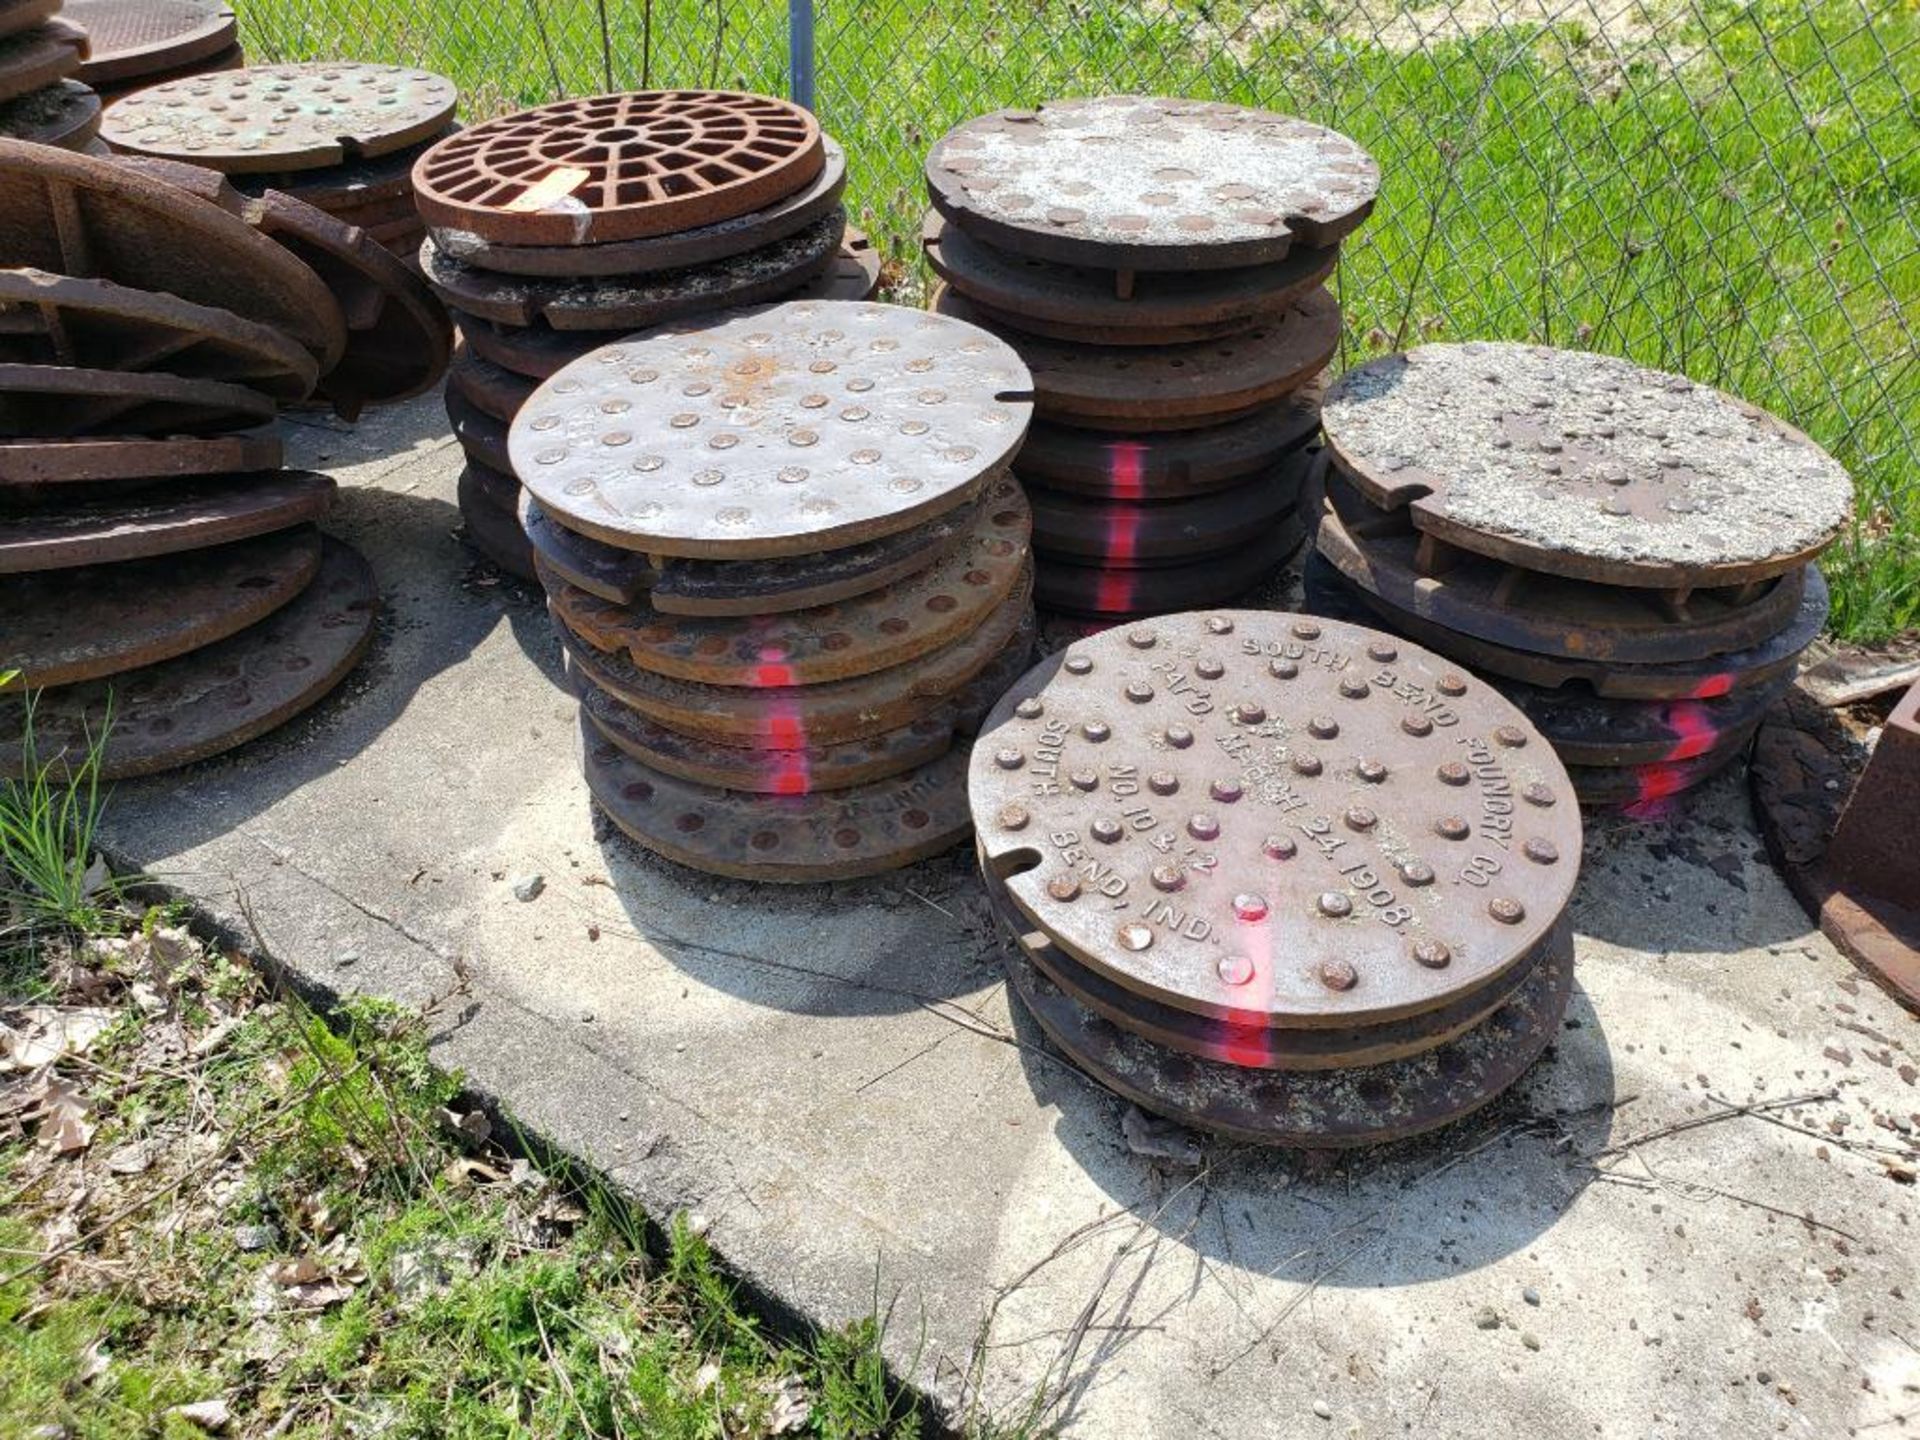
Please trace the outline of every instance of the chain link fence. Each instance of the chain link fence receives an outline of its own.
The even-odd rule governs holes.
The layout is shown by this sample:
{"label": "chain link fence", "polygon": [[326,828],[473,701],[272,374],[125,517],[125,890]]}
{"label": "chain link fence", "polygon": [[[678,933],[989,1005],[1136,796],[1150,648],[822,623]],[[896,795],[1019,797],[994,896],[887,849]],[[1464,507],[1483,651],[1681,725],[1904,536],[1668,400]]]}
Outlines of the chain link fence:
{"label": "chain link fence", "polygon": [[[1014,0],[997,4],[907,0],[823,0],[816,8],[816,110],[851,156],[853,217],[884,249],[894,298],[917,302],[926,280],[917,255],[924,151],[949,126],[988,109],[1100,92],[1177,94],[1279,108],[1346,131],[1377,155],[1385,178],[1377,210],[1344,254],[1337,288],[1347,316],[1345,364],[1425,339],[1511,338],[1608,350],[1730,389],[1797,422],[1851,465],[1863,493],[1859,531],[1834,558],[1838,628],[1866,638],[1920,622],[1920,351],[1920,11],[1913,0],[1174,0]],[[718,86],[788,93],[788,5],[771,0],[237,0],[253,59],[360,58],[417,62],[458,80],[470,119],[566,95],[636,87]]]}

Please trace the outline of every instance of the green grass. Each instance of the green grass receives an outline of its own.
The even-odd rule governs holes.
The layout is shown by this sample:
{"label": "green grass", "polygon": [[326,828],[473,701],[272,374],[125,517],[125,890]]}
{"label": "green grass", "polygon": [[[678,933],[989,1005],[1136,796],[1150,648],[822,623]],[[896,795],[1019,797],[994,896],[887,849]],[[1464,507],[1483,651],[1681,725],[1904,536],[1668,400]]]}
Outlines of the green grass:
{"label": "green grass", "polygon": [[21,775],[0,779],[0,949],[17,944],[29,933],[49,925],[91,932],[103,924],[117,893],[103,867],[96,865],[95,838],[105,799],[100,777],[105,728],[82,756],[41,756],[35,744],[34,697],[25,700]]}
{"label": "green grass", "polygon": [[[922,200],[918,169],[927,146],[952,124],[983,110],[1057,95],[1127,89],[1269,104],[1337,126],[1368,145],[1384,166],[1380,205],[1344,260],[1339,291],[1349,319],[1344,364],[1420,338],[1519,338],[1608,350],[1733,390],[1787,417],[1833,449],[1858,478],[1860,525],[1832,555],[1838,631],[1870,639],[1920,622],[1920,510],[1913,465],[1920,405],[1920,11],[1908,0],[1647,0],[1644,8],[1593,0],[1599,13],[1633,22],[1598,26],[1583,0],[1556,26],[1442,32],[1415,49],[1376,42],[1396,7],[1299,0],[1289,8],[1240,0],[1112,5],[1053,0],[998,6],[891,0],[876,5],[819,7],[818,110],[852,155],[854,216],[893,257],[896,294],[914,300],[923,278],[913,258]],[[785,6],[774,3],[609,0],[606,61],[595,0],[479,5],[441,0],[241,0],[246,39],[257,55],[412,59],[454,76],[478,115],[615,84],[714,84],[785,90]],[[1407,7],[1431,22],[1445,4]]]}

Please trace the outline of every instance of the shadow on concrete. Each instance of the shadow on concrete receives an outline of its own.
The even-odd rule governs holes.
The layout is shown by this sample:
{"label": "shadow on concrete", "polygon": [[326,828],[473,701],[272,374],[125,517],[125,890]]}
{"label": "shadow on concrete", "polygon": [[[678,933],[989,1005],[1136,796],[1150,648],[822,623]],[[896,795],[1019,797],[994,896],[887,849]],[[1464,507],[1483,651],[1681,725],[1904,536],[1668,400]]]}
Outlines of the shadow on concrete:
{"label": "shadow on concrete", "polygon": [[1129,1103],[1101,1089],[1065,1060],[1016,997],[1011,1004],[1023,1062],[1037,1101],[1060,1111],[1054,1134],[1104,1192],[1196,1266],[1196,1282],[1232,1286],[1236,1272],[1329,1288],[1369,1288],[1429,1281],[1471,1271],[1527,1247],[1556,1221],[1593,1177],[1577,1158],[1609,1143],[1613,1109],[1613,1069],[1605,1034],[1586,994],[1577,983],[1558,1038],[1518,1083],[1471,1116],[1422,1137],[1360,1150],[1309,1152],[1277,1150],[1199,1135],[1204,1161],[1198,1173],[1138,1155],[1127,1145],[1121,1124]]}
{"label": "shadow on concrete", "polygon": [[340,686],[306,711],[261,738],[203,762],[146,780],[123,782],[116,787],[116,809],[145,809],[165,795],[190,799],[168,812],[174,848],[184,849],[244,824],[314,778],[335,771],[371,745],[403,714],[423,684],[466,659],[478,643],[505,620],[550,683],[560,684],[559,651],[536,593],[503,579],[458,539],[459,514],[453,505],[423,493],[345,485],[323,528],[361,550],[376,573],[382,608],[371,649]]}
{"label": "shadow on concrete", "polygon": [[1590,813],[1587,817],[1582,876],[1570,908],[1577,932],[1654,955],[1671,952],[1734,954],[1759,946],[1804,943],[1810,927],[1773,865],[1752,815],[1745,761],[1675,799],[1666,813],[1641,817]]}
{"label": "shadow on concrete", "polygon": [[788,1013],[833,1017],[886,1015],[950,1005],[1000,984],[997,943],[969,846],[960,845],[944,854],[880,877],[796,886],[739,881],[706,874],[651,853],[622,832],[595,806],[592,819],[610,881],[633,930],[690,977],[712,988]]}

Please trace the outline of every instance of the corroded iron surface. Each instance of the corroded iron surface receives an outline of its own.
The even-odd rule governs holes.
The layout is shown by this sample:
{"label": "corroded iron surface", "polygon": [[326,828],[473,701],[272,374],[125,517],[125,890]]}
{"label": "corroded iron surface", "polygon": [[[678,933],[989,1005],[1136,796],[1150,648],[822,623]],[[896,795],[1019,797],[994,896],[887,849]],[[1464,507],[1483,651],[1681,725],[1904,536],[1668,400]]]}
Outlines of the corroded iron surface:
{"label": "corroded iron surface", "polygon": [[1068,953],[1118,984],[1181,1010],[1280,1027],[1369,1025],[1438,1008],[1518,965],[1558,922],[1578,875],[1582,826],[1565,769],[1520,713],[1493,689],[1413,645],[1354,626],[1265,611],[1178,615],[1111,629],[1080,642],[1028,673],[993,710],[974,754],[969,787],[986,868],[1003,880],[1019,909]]}
{"label": "corroded iron surface", "polygon": [[337,362],[346,345],[346,324],[338,302],[309,267],[240,218],[177,186],[121,162],[0,138],[0,265],[112,280],[124,286],[175,295],[192,302],[222,308],[290,334],[315,355],[323,373]]}
{"label": "corroded iron surface", "polygon": [[5,634],[9,668],[21,672],[16,684],[25,688],[68,685],[150,665],[215,642],[261,620],[291,600],[313,580],[321,561],[321,538],[315,529],[301,528],[189,554],[0,578],[0,634]]}
{"label": "corroded iron surface", "polygon": [[1501,690],[1522,710],[1569,767],[1625,766],[1682,761],[1722,752],[1751,736],[1764,713],[1785,693],[1795,679],[1791,670],[1762,685],[1746,687],[1716,698],[1675,700],[1627,700],[1598,698],[1579,689],[1543,690],[1512,681],[1499,682]]}
{"label": "corroded iron surface", "polygon": [[535,382],[481,357],[463,344],[456,347],[447,374],[447,393],[458,395],[474,407],[503,422],[510,422],[537,387]]}
{"label": "corroded iron surface", "polygon": [[91,52],[76,77],[92,87],[141,78],[216,58],[237,45],[237,20],[231,7],[220,0],[64,0],[62,13],[87,31]]}
{"label": "corroded iron surface", "polygon": [[469,463],[463,470],[457,482],[457,503],[470,542],[488,559],[505,571],[527,581],[534,581],[533,552],[511,506],[502,503],[496,494],[503,481],[511,484],[511,477],[489,473],[484,465]]}
{"label": "corroded iron surface", "polygon": [[718,222],[765,208],[808,185],[824,166],[824,143],[815,117],[797,105],[770,97],[726,91],[647,91],[559,101],[478,124],[433,146],[415,165],[414,182],[422,215],[431,227],[459,229],[495,243],[532,246],[585,245],[655,236]]}
{"label": "corroded iron surface", "polygon": [[555,623],[570,659],[591,682],[649,718],[692,736],[724,744],[790,749],[860,739],[903,727],[935,710],[988,670],[1019,634],[1032,632],[1031,587],[1024,583],[982,625],[945,648],[893,669],[810,686],[729,687],[685,681],[641,671],[620,655],[598,651]]}
{"label": "corroded iron surface", "polygon": [[[1009,337],[1031,373],[1035,412],[1043,418],[1067,424],[1132,431],[1181,430],[1239,418],[1302,387],[1330,362],[1338,346],[1341,322],[1338,305],[1324,289],[1291,302],[1279,319],[1264,321],[1246,333],[1216,342],[1148,350],[1128,347],[1096,347],[1013,332]],[[972,324],[987,325],[978,308],[944,287],[933,302],[936,313]]]}
{"label": "corroded iron surface", "polygon": [[225,309],[185,301],[171,295],[126,287],[110,281],[52,274],[32,268],[0,270],[0,362],[140,372],[155,370],[182,377],[247,384],[285,402],[300,400],[312,391],[319,372],[315,357],[291,337],[272,327],[242,318]]}
{"label": "corroded iron surface", "polygon": [[1038,420],[1030,428],[1015,463],[1020,475],[1053,489],[1117,500],[1169,499],[1219,490],[1267,470],[1318,434],[1321,385],[1316,379],[1243,419],[1195,429],[1144,434],[1122,434]]}
{"label": "corroded iron surface", "polygon": [[1648,370],[1611,356],[1515,344],[1429,345],[1349,371],[1328,393],[1322,416],[1330,450],[1355,485],[1377,505],[1407,506],[1417,527],[1463,548],[1526,567],[1598,583],[1633,586],[1723,585],[1764,579],[1802,566],[1834,539],[1853,512],[1853,488],[1848,472],[1807,437],[1758,408],[1674,374]]}
{"label": "corroded iron surface", "polygon": [[689,316],[773,300],[804,285],[825,270],[839,253],[845,217],[837,210],[795,233],[764,247],[681,269],[645,275],[578,278],[523,277],[488,271],[450,257],[431,239],[420,249],[423,272],[437,295],[452,308],[508,326],[547,325],[562,331],[600,331],[648,327]]}
{"label": "corroded iron surface", "polygon": [[823,137],[823,167],[810,183],[765,208],[709,224],[660,235],[591,245],[529,246],[498,244],[457,229],[439,229],[433,236],[439,251],[450,259],[483,270],[510,275],[568,278],[641,275],[705,265],[782,241],[838,211],[847,178],[846,154],[833,140]]}
{"label": "corroded iron surface", "polygon": [[884,872],[942,852],[964,839],[971,827],[966,804],[965,751],[952,751],[915,770],[844,789],[793,795],[748,794],[694,784],[641,764],[582,720],[586,781],[595,801],[620,829],[646,848],[695,869],[745,879],[791,882],[843,879]]}
{"label": "corroded iron surface", "polygon": [[1806,587],[1804,568],[1760,583],[1751,597],[1730,589],[1697,590],[1680,597],[1653,589],[1600,585],[1513,566],[1481,555],[1434,546],[1409,524],[1404,511],[1381,511],[1330,470],[1327,474],[1317,536],[1319,552],[1360,589],[1438,625],[1506,647],[1569,658],[1658,665],[1703,661],[1765,642],[1795,620]]}
{"label": "corroded iron surface", "polygon": [[1451,630],[1347,583],[1323,556],[1315,552],[1305,566],[1306,607],[1313,612],[1365,623],[1368,611],[1389,628],[1486,674],[1549,689],[1577,683],[1601,698],[1624,700],[1707,700],[1770,683],[1793,674],[1805,649],[1824,629],[1829,611],[1829,589],[1818,566],[1808,566],[1798,609],[1783,629],[1754,645],[1690,662],[1652,665],[1543,654],[1505,646]]}
{"label": "corroded iron surface", "polygon": [[273,419],[276,410],[271,397],[251,387],[153,372],[133,373],[43,365],[0,363],[0,438],[127,434],[166,435],[182,433],[231,430]]}
{"label": "corroded iron surface", "polygon": [[184,482],[155,492],[10,516],[0,531],[0,574],[9,575],[146,558],[219,545],[321,520],[331,506],[338,486],[329,475],[290,470],[246,476]]}
{"label": "corroded iron surface", "polygon": [[995,321],[1034,333],[1101,344],[1142,345],[1209,339],[1249,329],[1262,319],[1280,316],[1292,301],[1328,282],[1337,261],[1337,249],[1298,249],[1272,264],[1220,271],[1178,271],[1137,276],[1123,299],[1113,271],[1047,262],[998,250],[930,213],[923,228],[922,243],[932,268],[954,291],[985,310]]}
{"label": "corroded iron surface", "polygon": [[271,428],[220,436],[159,438],[115,437],[63,439],[27,439],[0,441],[0,491],[50,485],[132,482],[150,483],[185,476],[226,474],[279,469],[284,459],[282,442]]}
{"label": "corroded iron surface", "polygon": [[[5,0],[0,5],[0,38],[10,37],[31,29],[45,22],[63,7],[59,0]],[[66,8],[70,11],[74,8],[70,3]]]}
{"label": "corroded iron surface", "polygon": [[86,33],[69,22],[55,17],[31,28],[0,39],[0,102],[11,101],[55,85],[70,77],[77,71],[87,52]]}
{"label": "corroded iron surface", "polygon": [[[371,569],[352,548],[328,539],[318,575],[299,596],[256,625],[209,646],[141,670],[40,694],[33,716],[35,750],[42,763],[63,755],[78,759],[86,754],[90,738],[107,734],[100,775],[106,780],[151,774],[219,754],[263,734],[314,704],[345,678],[371,641],[379,603]],[[20,773],[26,715],[21,698],[0,696],[0,773]]]}
{"label": "corroded iron surface", "polygon": [[146,88],[116,104],[103,122],[102,137],[118,152],[181,160],[229,173],[313,169],[402,149],[443,133],[451,121],[459,94],[450,80],[423,70],[382,64],[322,62],[254,67],[184,78]]}
{"label": "corroded iron surface", "polygon": [[982,878],[995,919],[1042,975],[1084,1008],[1156,1045],[1224,1064],[1261,1070],[1320,1071],[1375,1065],[1412,1056],[1446,1043],[1487,1018],[1527,982],[1545,954],[1566,942],[1557,930],[1540,947],[1488,984],[1462,993],[1445,1006],[1396,1021],[1357,1027],[1274,1028],[1259,1015],[1230,1019],[1202,1015],[1161,1004],[1119,985],[1072,957],[1023,916],[1002,885],[989,871]]}
{"label": "corroded iron surface", "polygon": [[960,322],[899,307],[866,303],[792,302],[733,313],[705,324],[679,324],[601,348],[546,381],[513,423],[513,470],[546,510],[568,527],[609,543],[666,554],[731,560],[811,553],[895,533],[964,502],[1000,471],[1020,443],[1031,409],[1028,372],[1005,342]]}
{"label": "corroded iron surface", "polygon": [[78,151],[84,149],[98,132],[102,107],[98,96],[84,85],[71,80],[64,80],[0,104],[0,136]]}
{"label": "corroded iron surface", "polygon": [[1306,459],[1296,454],[1263,476],[1202,496],[1146,502],[1089,499],[1034,486],[1029,490],[1034,512],[1033,543],[1038,552],[1121,569],[1185,562],[1260,540],[1293,514],[1301,493]]}
{"label": "corroded iron surface", "polygon": [[1153,1112],[1195,1127],[1255,1143],[1315,1149],[1352,1147],[1413,1136],[1463,1118],[1514,1084],[1555,1039],[1571,997],[1573,965],[1571,938],[1563,928],[1561,942],[1534,966],[1528,980],[1505,1006],[1455,1040],[1407,1059],[1351,1070],[1297,1072],[1262,1070],[1186,1056],[1120,1028],[1058,989],[1017,945],[1008,947],[1007,968],[1013,991],[1050,1037],[1073,1062],[1107,1088]]}
{"label": "corroded iron surface", "polygon": [[1006,110],[969,120],[936,141],[925,165],[930,198],[945,217],[1005,250],[1073,263],[1138,270],[1210,269],[1274,261],[1296,244],[1332,245],[1366,219],[1380,183],[1377,164],[1346,136],[1288,116],[1228,104],[1125,95],[1048,102],[1033,110]]}
{"label": "corroded iron surface", "polygon": [[1019,486],[1004,479],[988,494],[969,533],[934,564],[905,579],[831,605],[782,613],[736,617],[693,617],[661,614],[643,600],[627,605],[612,604],[571,585],[549,570],[540,573],[551,607],[572,634],[601,650],[620,652],[645,671],[708,684],[754,687],[808,686],[897,667],[951,643],[978,627],[1025,581],[1029,568],[1030,513]]}
{"label": "corroded iron surface", "polygon": [[1044,610],[1112,619],[1128,616],[1164,613],[1231,601],[1255,586],[1299,549],[1306,532],[1298,514],[1287,514],[1253,542],[1191,562],[1124,569],[1103,565],[1077,565],[1048,555],[1039,567],[1035,598]]}
{"label": "corroded iron surface", "polygon": [[1752,732],[1732,738],[1734,742],[1719,750],[1685,760],[1612,767],[1569,766],[1569,777],[1581,805],[1589,810],[1616,809],[1636,818],[1661,819],[1667,816],[1672,802],[1726,769],[1743,755]]}

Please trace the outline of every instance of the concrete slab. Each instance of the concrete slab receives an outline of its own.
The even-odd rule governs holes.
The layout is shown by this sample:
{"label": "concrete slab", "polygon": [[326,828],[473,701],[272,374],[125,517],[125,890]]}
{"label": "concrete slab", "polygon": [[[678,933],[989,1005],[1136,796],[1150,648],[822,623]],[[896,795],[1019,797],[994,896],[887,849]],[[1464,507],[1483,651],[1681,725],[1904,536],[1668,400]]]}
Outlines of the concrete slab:
{"label": "concrete slab", "polygon": [[[373,657],[344,692],[286,730],[218,763],[118,789],[107,823],[108,845],[239,925],[248,911],[275,955],[324,986],[420,1001],[448,989],[458,959],[474,977],[436,1045],[529,1128],[604,1169],[653,1213],[704,1212],[719,1252],[772,1302],[832,1325],[893,1299],[892,1356],[952,1414],[1017,1415],[1037,1395],[1067,1433],[1101,1438],[1316,1435],[1890,1436],[1920,1431],[1920,1264],[1913,1179],[1920,1030],[1815,933],[1766,864],[1739,780],[1719,782],[1673,827],[1594,826],[1578,899],[1579,987],[1564,1037],[1505,1101],[1453,1132],[1378,1154],[1319,1164],[1212,1144],[1198,1173],[1137,1158],[1122,1141],[1121,1107],[1059,1063],[1003,996],[992,933],[964,852],[876,881],[788,890],[710,880],[650,858],[594,820],[578,770],[577,735],[538,597],[473,560],[454,536],[457,454],[430,399],[374,418],[355,431],[293,426],[293,462],[334,470],[346,486],[335,528],[368,551],[389,602]],[[1824,1096],[1781,1112],[1717,1119],[1725,1105]],[[515,900],[511,880],[537,872],[547,885],[535,901]]]}

